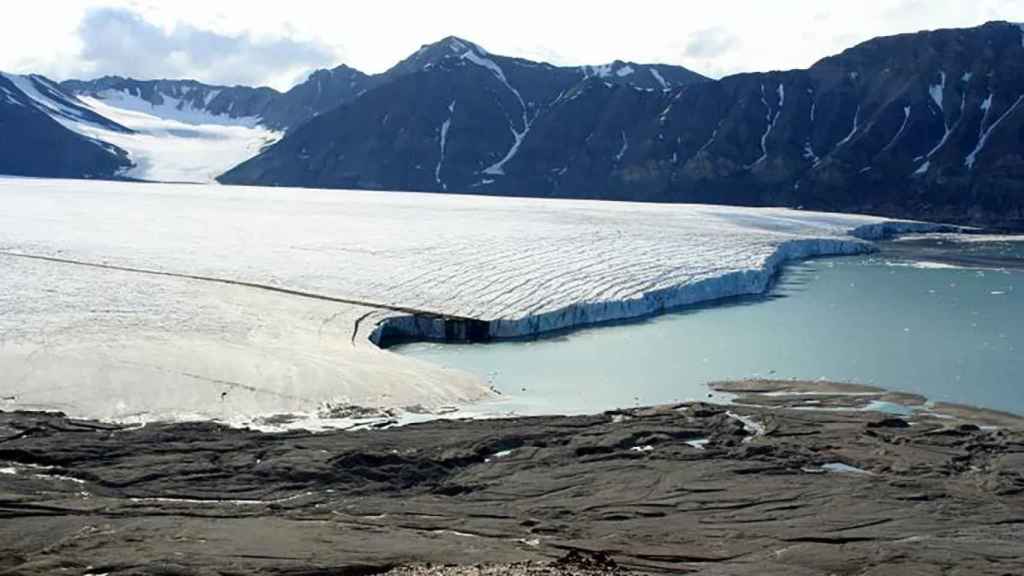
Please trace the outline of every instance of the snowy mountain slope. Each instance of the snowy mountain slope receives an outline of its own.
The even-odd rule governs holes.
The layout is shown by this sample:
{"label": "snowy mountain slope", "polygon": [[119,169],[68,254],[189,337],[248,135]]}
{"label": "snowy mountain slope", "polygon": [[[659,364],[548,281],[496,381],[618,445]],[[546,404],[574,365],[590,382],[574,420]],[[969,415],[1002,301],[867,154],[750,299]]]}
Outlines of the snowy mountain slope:
{"label": "snowy mountain slope", "polygon": [[[290,132],[286,144],[225,174],[221,181],[232,183],[248,181],[313,186],[431,190],[451,190],[488,192],[487,186],[504,177],[509,164],[517,162],[535,124],[550,116],[551,111],[594,86],[620,87],[630,92],[663,92],[662,86],[687,85],[708,80],[681,67],[629,65],[621,62],[601,67],[560,67],[492,54],[476,44],[453,36],[439,42],[425,46],[380,76],[369,98],[361,98],[319,116]],[[446,128],[461,132],[449,143]]]}
{"label": "snowy mountain slope", "polygon": [[71,101],[58,97],[51,100],[40,94],[49,93],[49,85],[37,79],[0,74],[0,173],[13,175],[88,178],[112,178],[130,166],[127,152],[109,144],[95,140],[67,128],[64,123],[91,123],[95,127],[103,127],[111,132],[123,133],[127,129],[105,119],[98,118],[88,110]]}
{"label": "snowy mountain slope", "polygon": [[[117,177],[156,181],[185,182],[210,182],[223,171],[259,153],[260,149],[280,137],[278,133],[259,126],[259,118],[212,113],[195,106],[195,100],[163,96],[159,104],[153,104],[139,96],[112,89],[105,90],[93,96],[77,96],[69,93],[62,87],[40,76],[5,75],[6,86],[0,86],[5,99],[0,101],[0,107],[20,107],[44,114],[65,129],[83,137],[120,160],[112,165],[108,162],[97,167],[85,163],[78,173],[64,174],[73,177]],[[32,137],[28,128],[8,132],[25,139]],[[46,151],[39,151],[40,159],[45,159]],[[39,175],[54,175],[44,171]]]}
{"label": "snowy mountain slope", "polygon": [[[506,137],[494,142],[490,171],[499,174],[514,157],[529,131],[529,125],[546,103],[557,99],[577,84],[610,68],[614,82],[653,90],[705,78],[681,68],[668,66],[648,67],[619,63],[601,67],[565,68],[491,55],[474,43],[452,37],[426,46],[385,73],[368,75],[343,65],[330,70],[316,70],[303,82],[283,94],[269,88],[211,85],[191,80],[139,80],[111,75],[93,80],[70,80],[57,84],[39,76],[7,76],[7,93],[0,93],[0,107],[10,107],[10,115],[19,104],[41,112],[71,132],[101,144],[117,159],[112,166],[86,162],[72,171],[48,165],[45,150],[20,159],[20,164],[33,164],[32,174],[73,177],[130,178],[162,181],[205,182],[256,155],[268,144],[324,114],[355,101],[369,91],[382,88],[424,70],[441,69],[457,64],[476,68],[478,87],[464,86],[468,90],[496,92],[504,107],[491,111],[498,116],[514,114],[519,120]],[[8,138],[25,141],[32,137],[27,132],[11,130]],[[13,166],[7,173],[26,174],[26,170]],[[440,183],[440,168],[434,178]]]}
{"label": "snowy mountain slope", "polygon": [[113,76],[108,76],[89,81],[73,80],[64,81],[60,85],[63,90],[78,97],[89,97],[101,100],[117,100],[110,105],[157,115],[161,117],[191,123],[207,123],[230,124],[237,119],[241,119],[242,123],[252,123],[249,119],[260,117],[267,106],[281,95],[275,90],[268,88],[232,87],[208,85],[192,80],[138,80]]}
{"label": "snowy mountain slope", "polygon": [[[932,31],[873,39],[803,70],[744,74],[662,90],[621,81],[654,76],[629,63],[579,69],[569,78],[563,69],[489,54],[458,38],[429,47],[401,64],[406,75],[289,133],[288,138],[219,178],[224,183],[434,191],[510,195],[794,206],[1024,229],[1024,32],[1018,24],[995,21],[975,28]],[[553,80],[543,84],[532,79],[545,69]]]}
{"label": "snowy mountain slope", "polygon": [[276,141],[282,134],[262,127],[255,118],[234,118],[204,115],[193,111],[178,111],[174,113],[157,108],[149,112],[132,100],[81,98],[83,102],[96,112],[132,130],[129,134],[100,129],[87,125],[78,126],[77,131],[96,139],[113,144],[128,152],[134,165],[121,174],[127,177],[149,181],[202,183],[211,181],[224,170],[257,155],[262,148]]}

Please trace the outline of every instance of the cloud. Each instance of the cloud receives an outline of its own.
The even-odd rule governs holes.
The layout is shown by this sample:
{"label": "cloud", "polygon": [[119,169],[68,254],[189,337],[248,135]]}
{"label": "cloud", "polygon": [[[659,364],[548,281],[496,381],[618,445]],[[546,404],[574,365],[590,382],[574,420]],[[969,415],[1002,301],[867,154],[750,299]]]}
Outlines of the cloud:
{"label": "cloud", "polygon": [[302,72],[315,68],[336,65],[338,56],[327,47],[313,42],[300,42],[289,38],[273,39],[256,38],[249,34],[227,35],[180,23],[170,29],[164,29],[149,22],[131,10],[102,8],[89,11],[79,25],[78,35],[82,45],[81,57],[83,70],[94,76],[111,74],[143,79],[162,78],[191,78],[214,84],[271,85],[286,87]]}
{"label": "cloud", "polygon": [[737,48],[740,43],[740,38],[722,27],[714,27],[696,31],[690,34],[684,49],[685,56],[698,59],[707,59],[719,57]]}

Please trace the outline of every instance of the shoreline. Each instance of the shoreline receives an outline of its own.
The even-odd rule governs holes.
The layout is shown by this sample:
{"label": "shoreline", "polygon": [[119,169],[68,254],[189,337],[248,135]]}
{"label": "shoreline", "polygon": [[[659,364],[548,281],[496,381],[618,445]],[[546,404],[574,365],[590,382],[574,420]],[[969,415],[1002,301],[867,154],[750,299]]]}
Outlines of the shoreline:
{"label": "shoreline", "polygon": [[[822,575],[856,564],[869,574],[958,569],[974,574],[1003,574],[1024,571],[1017,526],[1024,515],[1024,417],[994,427],[980,414],[898,416],[842,407],[873,391],[838,385],[817,409],[806,409],[807,390],[790,386],[767,407],[694,403],[613,411],[589,416],[546,416],[483,420],[440,420],[383,430],[264,433],[205,423],[154,424],[133,428],[36,413],[0,413],[0,574],[49,574],[58,569],[115,576],[142,573],[159,564],[182,573],[377,574],[429,565],[505,566],[525,562],[545,566],[571,552],[608,559],[619,567],[595,573],[799,574]],[[734,393],[776,394],[787,382],[732,383]]]}

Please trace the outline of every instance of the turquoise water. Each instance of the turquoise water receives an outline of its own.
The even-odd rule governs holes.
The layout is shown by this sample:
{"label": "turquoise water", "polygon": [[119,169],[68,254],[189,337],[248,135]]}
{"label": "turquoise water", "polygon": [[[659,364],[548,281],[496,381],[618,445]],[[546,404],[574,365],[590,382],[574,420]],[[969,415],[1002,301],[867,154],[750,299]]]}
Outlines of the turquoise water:
{"label": "turquoise water", "polygon": [[959,402],[1024,414],[1024,243],[951,243],[929,241],[889,243],[875,255],[815,260],[788,267],[769,294],[678,311],[640,322],[591,328],[538,340],[466,345],[422,343],[399,346],[397,352],[481,375],[503,394],[501,409],[521,413],[575,413],[708,398],[707,381],[753,377],[817,379],[863,383],[922,394],[933,400]]}

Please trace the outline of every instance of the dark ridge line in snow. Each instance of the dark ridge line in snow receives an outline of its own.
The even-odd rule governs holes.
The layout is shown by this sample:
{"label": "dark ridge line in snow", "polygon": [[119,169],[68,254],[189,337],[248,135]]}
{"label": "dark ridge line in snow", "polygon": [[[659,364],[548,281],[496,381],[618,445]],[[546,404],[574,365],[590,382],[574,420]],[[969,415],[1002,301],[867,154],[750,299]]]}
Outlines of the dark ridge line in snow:
{"label": "dark ridge line in snow", "polygon": [[[963,231],[962,227],[909,221],[884,221],[859,226],[847,231],[847,236],[793,239],[782,242],[759,268],[739,270],[687,284],[676,285],[644,293],[641,297],[628,300],[612,300],[596,302],[575,302],[556,310],[517,318],[499,318],[488,320],[442,313],[409,307],[332,296],[239,280],[146,269],[0,250],[2,256],[126,272],[216,283],[250,288],[288,295],[398,313],[379,320],[367,340],[380,348],[411,341],[463,343],[529,338],[611,322],[635,320],[653,316],[691,305],[711,302],[727,298],[764,293],[786,263],[815,257],[859,254],[873,251],[877,248],[871,241],[887,239],[904,233],[947,232]],[[361,316],[353,327],[352,342],[357,338],[361,324],[372,316],[373,310]]]}
{"label": "dark ridge line in snow", "polygon": [[125,272],[209,282],[250,288],[288,295],[318,300],[415,315],[444,321],[467,322],[476,322],[472,319],[408,307],[344,298],[251,282],[206,276],[146,269],[46,256],[5,251],[0,251],[0,256],[19,258]]}

